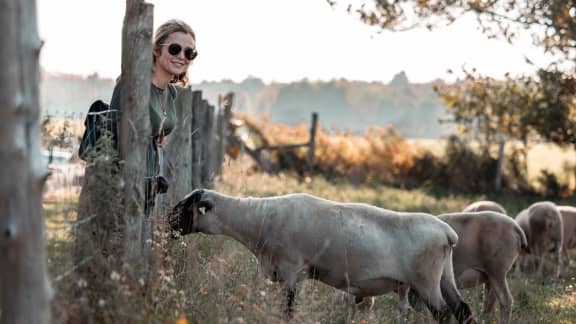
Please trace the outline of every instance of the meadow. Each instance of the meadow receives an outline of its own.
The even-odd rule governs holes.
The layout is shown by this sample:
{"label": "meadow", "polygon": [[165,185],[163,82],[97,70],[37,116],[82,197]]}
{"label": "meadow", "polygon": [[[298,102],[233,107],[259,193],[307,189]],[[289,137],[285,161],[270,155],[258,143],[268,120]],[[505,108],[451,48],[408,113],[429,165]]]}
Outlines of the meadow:
{"label": "meadow", "polygon": [[[282,322],[281,310],[284,294],[279,285],[269,282],[259,273],[255,257],[238,243],[228,238],[199,234],[189,236],[177,241],[171,241],[162,236],[153,246],[161,265],[156,271],[154,282],[154,297],[152,301],[139,303],[124,283],[126,279],[111,272],[110,279],[118,289],[93,312],[105,312],[114,307],[108,318],[110,323],[267,323]],[[535,201],[542,200],[540,196],[526,196],[509,193],[498,195],[444,193],[438,190],[416,189],[402,189],[374,184],[352,184],[348,181],[328,180],[320,176],[298,177],[283,172],[273,175],[255,172],[246,158],[226,162],[223,175],[216,180],[215,189],[231,195],[257,197],[298,192],[305,192],[336,201],[349,201],[362,202],[400,211],[421,211],[435,214],[460,210],[472,201],[483,199],[498,200],[512,216]],[[75,306],[74,291],[87,288],[72,275],[75,266],[71,258],[73,228],[69,227],[75,219],[76,189],[46,200],[44,204],[46,212],[46,231],[49,273],[55,292],[52,307],[53,323],[64,323]],[[509,284],[515,301],[512,318],[514,323],[576,323],[576,260],[559,281],[541,280],[531,274],[509,275]],[[299,288],[296,300],[296,314],[292,323],[395,323],[397,319],[397,295],[391,294],[377,297],[372,310],[360,310],[346,302],[344,293],[316,281],[306,281]],[[464,298],[472,307],[479,320],[491,323],[497,319],[497,312],[487,315],[481,313],[482,288],[462,290]],[[432,317],[426,312],[419,313],[410,311],[406,323],[433,323]],[[551,264],[547,264],[546,273],[552,274]],[[570,204],[570,200],[558,201],[559,204]]]}

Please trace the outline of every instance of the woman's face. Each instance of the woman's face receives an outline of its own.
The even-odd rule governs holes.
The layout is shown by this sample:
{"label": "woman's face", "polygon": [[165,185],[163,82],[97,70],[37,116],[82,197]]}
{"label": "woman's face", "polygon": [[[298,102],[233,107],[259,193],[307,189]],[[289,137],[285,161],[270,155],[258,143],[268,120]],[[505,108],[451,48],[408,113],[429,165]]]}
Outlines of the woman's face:
{"label": "woman's face", "polygon": [[[186,56],[186,51],[195,50],[196,46],[194,38],[189,34],[180,32],[176,32],[169,35],[164,42],[160,44],[160,48],[154,51],[154,55],[156,58],[155,66],[156,70],[160,69],[173,76],[182,74],[182,73],[186,72],[191,62]],[[172,52],[178,48],[175,44],[179,45],[180,51],[174,55],[170,53],[170,46],[172,46]]]}

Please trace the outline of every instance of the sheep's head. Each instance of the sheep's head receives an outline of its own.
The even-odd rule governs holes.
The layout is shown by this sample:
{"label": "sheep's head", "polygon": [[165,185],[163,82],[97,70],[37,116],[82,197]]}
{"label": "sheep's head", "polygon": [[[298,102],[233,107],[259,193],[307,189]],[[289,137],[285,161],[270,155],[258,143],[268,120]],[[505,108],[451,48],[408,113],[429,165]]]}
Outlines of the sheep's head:
{"label": "sheep's head", "polygon": [[539,202],[532,205],[529,209],[531,213],[530,224],[531,229],[534,231],[534,239],[541,244],[541,251],[559,252],[563,243],[563,224],[561,215],[555,204],[551,202]]}
{"label": "sheep's head", "polygon": [[207,198],[206,191],[202,189],[196,189],[189,194],[177,204],[169,215],[168,221],[174,237],[175,238],[179,236],[174,233],[176,232],[183,236],[192,233],[201,231],[199,224],[200,218],[205,215],[207,211],[211,210],[213,207],[212,201]]}

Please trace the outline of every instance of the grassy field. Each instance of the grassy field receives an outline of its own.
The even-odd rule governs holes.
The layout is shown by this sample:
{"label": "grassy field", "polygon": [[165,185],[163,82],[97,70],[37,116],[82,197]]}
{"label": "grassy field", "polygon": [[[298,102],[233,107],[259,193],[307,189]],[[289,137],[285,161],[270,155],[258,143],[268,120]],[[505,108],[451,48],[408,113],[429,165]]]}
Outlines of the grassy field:
{"label": "grassy field", "polygon": [[[153,311],[134,312],[130,305],[126,304],[126,310],[132,310],[130,317],[119,312],[116,323],[175,323],[178,317],[187,319],[187,323],[265,323],[282,322],[280,308],[284,299],[283,292],[278,285],[267,281],[258,270],[256,259],[240,244],[229,238],[193,234],[180,241],[166,243],[163,259],[168,266],[158,270],[158,287]],[[435,213],[458,211],[471,202],[480,199],[497,199],[512,215],[541,198],[534,196],[460,195],[424,190],[404,190],[379,186],[355,186],[345,183],[331,182],[319,177],[305,178],[302,182],[286,174],[272,175],[251,172],[245,163],[229,162],[224,169],[225,173],[216,183],[216,190],[237,196],[266,196],[297,192],[305,192],[336,201],[348,201],[363,202],[399,211],[421,211]],[[508,276],[514,298],[513,323],[576,323],[576,260],[559,281],[543,283],[532,275]],[[371,311],[357,309],[344,301],[344,293],[318,282],[308,281],[300,286],[296,301],[296,313],[293,323],[396,323],[396,294],[380,295]],[[72,240],[68,226],[75,218],[76,195],[72,194],[45,202],[47,235],[48,267],[56,293],[52,308],[54,324],[65,322],[71,305],[68,277],[73,266],[70,256]],[[462,291],[465,299],[473,308],[479,319],[492,324],[497,314],[481,315],[481,287]],[[407,323],[423,323],[434,322],[427,312],[419,313],[411,311]],[[547,264],[547,273],[552,274],[551,265]],[[568,205],[570,201],[557,201]]]}

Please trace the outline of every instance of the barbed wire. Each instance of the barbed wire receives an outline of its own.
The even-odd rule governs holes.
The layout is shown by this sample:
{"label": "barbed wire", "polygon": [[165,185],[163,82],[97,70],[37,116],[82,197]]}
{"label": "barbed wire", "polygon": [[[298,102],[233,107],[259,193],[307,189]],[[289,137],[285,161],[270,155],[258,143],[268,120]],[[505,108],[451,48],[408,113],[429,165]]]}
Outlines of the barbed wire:
{"label": "barbed wire", "polygon": [[52,279],[52,283],[57,283],[72,273],[81,266],[93,259],[95,255],[92,255],[84,259],[78,263],[68,270]]}
{"label": "barbed wire", "polygon": [[66,227],[65,228],[51,229],[46,229],[46,232],[55,233],[62,232],[71,231],[80,225],[81,225],[88,222],[97,216],[98,215],[94,215],[89,217],[72,223]]}

